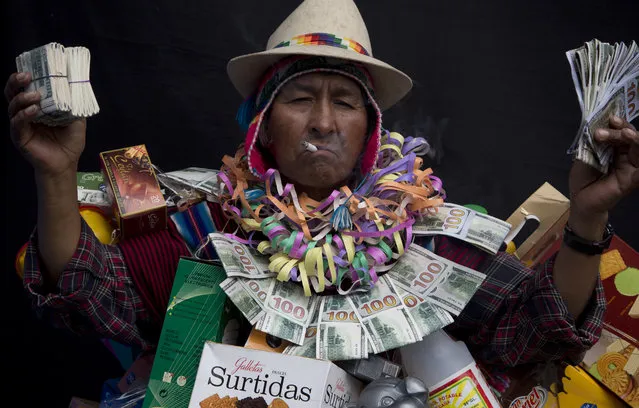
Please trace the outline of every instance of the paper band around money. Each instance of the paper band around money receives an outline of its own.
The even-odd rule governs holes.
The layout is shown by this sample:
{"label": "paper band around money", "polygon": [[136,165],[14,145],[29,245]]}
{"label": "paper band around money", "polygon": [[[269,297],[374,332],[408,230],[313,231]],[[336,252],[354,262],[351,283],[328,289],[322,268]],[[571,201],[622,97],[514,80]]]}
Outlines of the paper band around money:
{"label": "paper band around money", "polygon": [[38,77],[31,80],[32,82],[43,79],[50,78],[66,78],[69,76],[65,75],[60,75],[50,74],[52,75],[47,75]]}
{"label": "paper band around money", "polygon": [[[42,76],[35,78],[31,80],[32,82],[43,79],[50,78],[66,78],[69,76],[65,75],[45,75],[47,76]],[[70,81],[66,82],[69,84],[80,83],[88,83],[91,81],[89,80],[78,80],[74,81]]]}
{"label": "paper band around money", "polygon": [[300,35],[294,37],[290,40],[279,43],[273,48],[280,48],[294,45],[317,46],[331,46],[354,51],[360,54],[368,56],[371,54],[359,43],[351,39],[338,37],[333,34],[327,33],[308,33]]}
{"label": "paper band around money", "polygon": [[[431,169],[421,170],[422,159],[418,157],[428,145],[422,138],[404,137],[397,133],[384,131],[376,168],[362,180],[353,192],[346,185],[335,191],[324,201],[318,202],[303,194],[298,196],[292,183],[284,185],[278,170],[268,169],[262,182],[248,171],[246,155],[241,146],[234,157],[224,156],[224,165],[219,173],[222,207],[228,216],[233,219],[244,233],[243,238],[231,233],[225,236],[254,247],[262,254],[271,255],[269,268],[282,281],[293,280],[301,283],[307,296],[312,294],[311,286],[315,292],[323,292],[328,288],[343,295],[353,289],[371,289],[380,273],[387,272],[412,242],[412,226],[417,216],[427,215],[443,203],[439,190],[433,187]],[[255,241],[260,234],[264,237],[259,243]]]}

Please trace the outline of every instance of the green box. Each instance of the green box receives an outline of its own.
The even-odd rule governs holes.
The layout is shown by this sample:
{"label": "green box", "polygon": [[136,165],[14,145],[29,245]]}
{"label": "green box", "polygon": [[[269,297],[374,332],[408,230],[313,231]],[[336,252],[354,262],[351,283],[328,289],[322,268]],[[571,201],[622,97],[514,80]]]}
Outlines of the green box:
{"label": "green box", "polygon": [[239,317],[236,310],[219,285],[226,277],[223,267],[218,263],[201,261],[189,258],[181,258],[178,265],[163,326],[144,401],[143,408],[184,408],[188,406],[204,344],[206,340],[222,343],[227,324],[231,330],[239,326]]}
{"label": "green box", "polygon": [[100,191],[104,191],[105,187],[104,182],[104,175],[100,172],[77,172],[77,184],[78,188],[83,189]]}

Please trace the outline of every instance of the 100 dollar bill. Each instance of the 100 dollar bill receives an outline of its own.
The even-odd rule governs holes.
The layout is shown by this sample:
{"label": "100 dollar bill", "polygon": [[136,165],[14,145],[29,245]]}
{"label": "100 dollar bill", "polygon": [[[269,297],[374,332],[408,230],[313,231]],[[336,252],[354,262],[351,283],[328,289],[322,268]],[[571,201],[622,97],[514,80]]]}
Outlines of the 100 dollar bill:
{"label": "100 dollar bill", "polygon": [[430,303],[423,298],[406,291],[398,287],[398,292],[402,299],[404,305],[415,322],[418,330],[418,337],[422,338],[448,325],[453,322],[453,317],[445,310],[435,305]]}
{"label": "100 dollar bill", "polygon": [[263,305],[265,314],[256,325],[257,329],[275,336],[289,341],[298,345],[303,345],[306,329],[310,324],[316,309],[318,302],[317,296],[306,297],[302,287],[293,282],[283,282],[272,279],[266,300]]}
{"label": "100 dollar bill", "polygon": [[459,315],[465,306],[470,300],[486,276],[481,273],[448,260],[433,253],[422,247],[411,246],[387,274],[397,287],[434,303],[454,314]]}
{"label": "100 dollar bill", "polygon": [[258,252],[247,246],[224,236],[223,234],[217,233],[209,233],[209,239],[215,248],[219,258],[223,265],[228,277],[239,277],[257,279],[272,277],[276,275],[268,269],[269,262],[267,257],[258,253]]}
{"label": "100 dollar bill", "polygon": [[414,322],[403,305],[402,300],[388,275],[383,275],[369,292],[362,292],[351,294],[348,298],[365,330],[367,336],[374,353],[378,353],[413,343],[419,340],[418,331]]}
{"label": "100 dollar bill", "polygon": [[460,314],[473,296],[485,278],[485,275],[463,266],[455,264],[446,275],[442,276],[427,295],[427,300],[445,309],[456,316]]}
{"label": "100 dollar bill", "polygon": [[317,351],[318,323],[320,309],[319,306],[316,310],[312,319],[306,330],[302,345],[292,344],[288,345],[283,351],[283,354],[311,358],[319,358],[317,355]]}
{"label": "100 dollar bill", "polygon": [[345,296],[335,295],[337,296],[323,296],[320,307],[319,334],[317,342],[317,358],[331,360],[340,360],[359,359],[367,357],[367,338],[356,314],[351,304]]}
{"label": "100 dollar bill", "polygon": [[445,203],[437,209],[437,213],[423,218],[422,220],[418,220],[413,226],[413,232],[417,235],[446,235],[460,239],[475,245],[493,254],[497,253],[504,242],[505,237],[510,231],[511,225],[494,217],[479,213],[475,211],[465,207],[449,203]]}
{"label": "100 dollar bill", "polygon": [[239,279],[235,278],[228,278],[219,284],[221,288],[250,323],[251,325],[255,325],[264,315],[265,313],[259,302],[251,295],[249,290],[245,287]]}

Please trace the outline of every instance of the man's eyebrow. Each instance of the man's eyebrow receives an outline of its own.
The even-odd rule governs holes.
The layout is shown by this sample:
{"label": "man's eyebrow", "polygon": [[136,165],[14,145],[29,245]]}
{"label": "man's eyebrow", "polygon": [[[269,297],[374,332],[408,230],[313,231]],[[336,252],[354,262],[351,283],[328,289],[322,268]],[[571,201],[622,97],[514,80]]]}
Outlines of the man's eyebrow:
{"label": "man's eyebrow", "polygon": [[282,91],[300,91],[309,93],[313,93],[317,91],[317,85],[313,85],[313,83],[306,81],[292,81],[286,85]]}
{"label": "man's eyebrow", "polygon": [[[317,92],[318,86],[312,82],[306,81],[292,81],[281,91],[299,91],[303,92],[312,93]],[[332,86],[332,93],[336,96],[363,96],[360,89],[342,84],[336,84]]]}
{"label": "man's eyebrow", "polygon": [[358,97],[362,96],[363,98],[363,93],[359,87],[347,86],[343,84],[337,84],[332,87],[332,93],[336,96],[347,96]]}

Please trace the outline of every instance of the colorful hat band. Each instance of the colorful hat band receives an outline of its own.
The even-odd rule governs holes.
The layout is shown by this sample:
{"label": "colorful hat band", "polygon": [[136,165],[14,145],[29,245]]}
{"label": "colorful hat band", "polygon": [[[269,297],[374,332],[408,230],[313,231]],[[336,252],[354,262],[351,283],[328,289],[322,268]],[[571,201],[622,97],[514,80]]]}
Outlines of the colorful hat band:
{"label": "colorful hat band", "polygon": [[296,36],[290,40],[281,42],[273,48],[280,48],[295,45],[322,45],[331,46],[354,51],[365,56],[370,56],[369,52],[359,43],[351,39],[338,37],[333,34],[325,33],[309,33]]}

